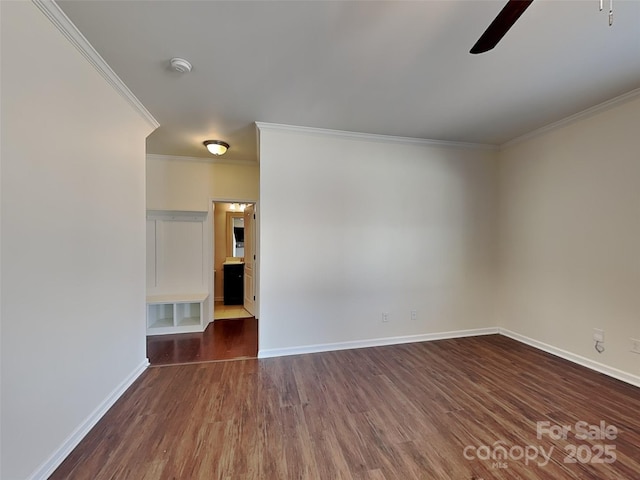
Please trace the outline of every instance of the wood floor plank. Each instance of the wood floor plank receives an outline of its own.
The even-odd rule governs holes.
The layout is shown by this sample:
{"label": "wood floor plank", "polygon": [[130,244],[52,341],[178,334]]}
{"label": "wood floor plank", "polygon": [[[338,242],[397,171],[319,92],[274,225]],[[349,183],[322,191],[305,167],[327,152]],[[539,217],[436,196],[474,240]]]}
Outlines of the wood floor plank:
{"label": "wood floor plank", "polygon": [[[170,479],[237,480],[262,479],[356,480],[367,479],[554,480],[639,479],[640,475],[640,390],[499,335],[266,359],[183,365],[147,369],[51,476],[52,480],[65,479]],[[574,429],[580,420],[596,426],[602,421],[619,429],[614,440],[576,439]],[[601,444],[612,445],[617,459],[612,463],[566,462],[568,448],[578,448],[591,459]],[[538,421],[551,426],[569,425],[573,430],[567,438],[537,437]],[[498,445],[513,453],[507,459],[486,457],[487,452],[496,454]],[[515,458],[526,448],[536,448],[536,459]],[[551,453],[544,464],[538,449]]]}

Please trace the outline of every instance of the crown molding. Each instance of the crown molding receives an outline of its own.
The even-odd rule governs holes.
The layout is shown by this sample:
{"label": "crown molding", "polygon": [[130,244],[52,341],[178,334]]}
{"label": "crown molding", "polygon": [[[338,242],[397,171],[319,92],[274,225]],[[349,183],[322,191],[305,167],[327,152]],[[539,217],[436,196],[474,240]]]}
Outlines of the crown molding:
{"label": "crown molding", "polygon": [[513,139],[499,146],[500,151],[514,145],[536,137],[571,124],[607,110],[632,100],[640,96],[640,87],[624,94],[618,96],[560,120],[547,125]]}
{"label": "crown molding", "polygon": [[266,130],[287,131],[292,132],[323,135],[328,136],[351,138],[369,141],[391,143],[408,144],[430,146],[461,148],[483,150],[496,150],[500,147],[496,145],[449,141],[417,138],[355,132],[328,129],[312,127],[308,127],[262,122],[254,122],[259,131]]}
{"label": "crown molding", "polygon": [[146,157],[148,161],[168,160],[190,162],[210,163],[217,164],[242,165],[257,166],[258,162],[254,160],[238,160],[209,157],[201,157],[179,156],[159,154],[154,154],[148,153]]}
{"label": "crown molding", "polygon": [[101,75],[144,119],[153,129],[159,128],[160,124],[129,89],[125,84],[111,68],[61,9],[54,0],[31,0],[58,29],[78,50]]}

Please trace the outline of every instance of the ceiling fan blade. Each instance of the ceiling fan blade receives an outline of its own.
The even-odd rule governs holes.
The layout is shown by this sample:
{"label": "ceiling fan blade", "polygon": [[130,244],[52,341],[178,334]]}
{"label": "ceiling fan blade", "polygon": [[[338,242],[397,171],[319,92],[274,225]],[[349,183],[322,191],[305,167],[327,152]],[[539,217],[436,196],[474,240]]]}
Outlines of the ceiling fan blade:
{"label": "ceiling fan blade", "polygon": [[494,48],[497,44],[514,24],[527,8],[529,7],[533,0],[509,0],[508,2],[489,26],[469,52],[473,54],[483,53]]}

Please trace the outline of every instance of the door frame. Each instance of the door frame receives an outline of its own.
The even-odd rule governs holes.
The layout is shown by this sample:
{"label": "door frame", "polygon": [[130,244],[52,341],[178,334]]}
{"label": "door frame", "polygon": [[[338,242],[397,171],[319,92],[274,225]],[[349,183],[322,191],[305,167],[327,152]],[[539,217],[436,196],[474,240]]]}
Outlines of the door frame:
{"label": "door frame", "polygon": [[260,215],[259,201],[251,198],[209,197],[208,207],[207,234],[207,257],[206,257],[208,276],[209,306],[211,317],[208,321],[212,323],[214,312],[214,260],[215,236],[214,231],[215,227],[214,218],[214,203],[223,203],[254,204],[256,219],[254,223],[255,233],[255,241],[254,250],[256,257],[254,264],[254,291],[256,299],[254,307],[255,309],[255,318],[258,319],[260,312],[260,283],[259,279],[260,267],[260,223],[259,219]]}

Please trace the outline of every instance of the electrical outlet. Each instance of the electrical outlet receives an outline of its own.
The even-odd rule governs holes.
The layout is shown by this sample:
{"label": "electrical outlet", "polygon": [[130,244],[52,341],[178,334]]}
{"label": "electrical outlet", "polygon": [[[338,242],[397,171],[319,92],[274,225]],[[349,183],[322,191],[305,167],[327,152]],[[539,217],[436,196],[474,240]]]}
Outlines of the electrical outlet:
{"label": "electrical outlet", "polygon": [[632,338],[631,339],[631,352],[634,353],[640,354],[640,340]]}
{"label": "electrical outlet", "polygon": [[387,312],[383,312],[382,315],[382,322],[386,322],[385,323],[389,321],[389,313]]}
{"label": "electrical outlet", "polygon": [[594,328],[593,333],[593,340],[597,342],[604,342],[604,330],[600,329]]}
{"label": "electrical outlet", "polygon": [[411,310],[411,320],[415,321],[416,319],[417,321],[417,310]]}

